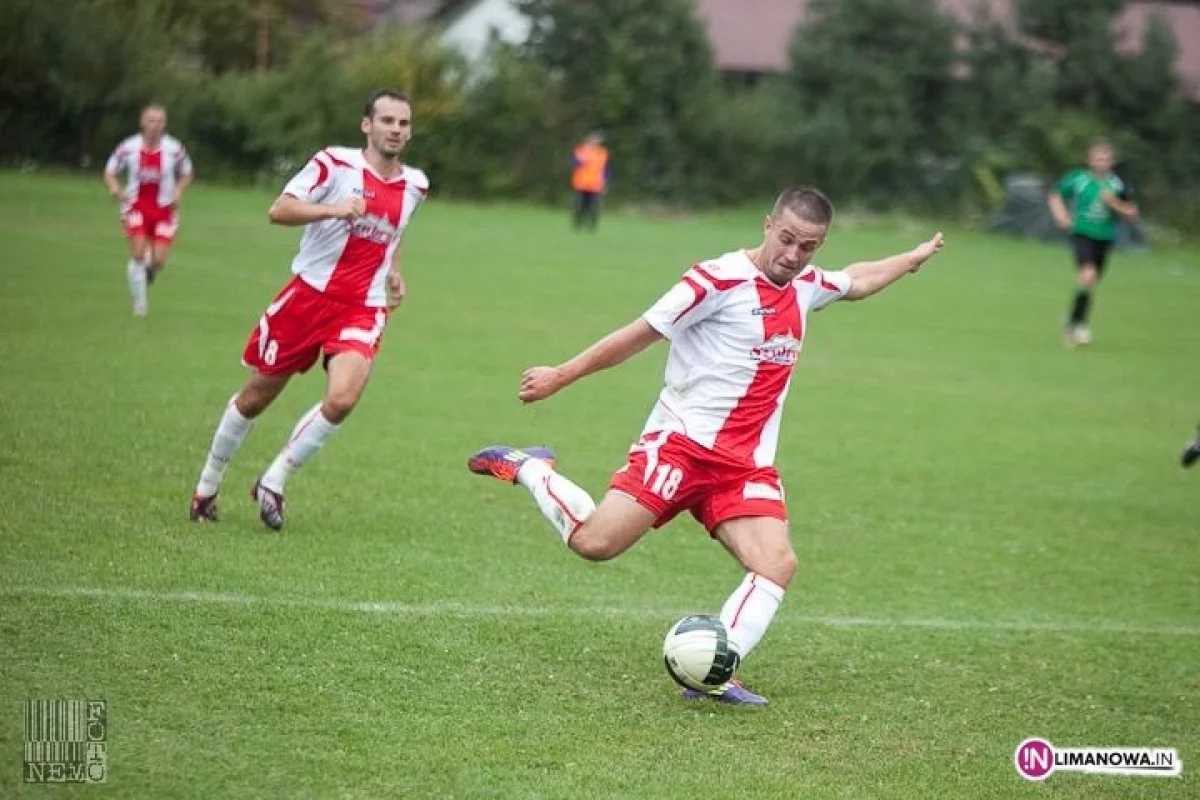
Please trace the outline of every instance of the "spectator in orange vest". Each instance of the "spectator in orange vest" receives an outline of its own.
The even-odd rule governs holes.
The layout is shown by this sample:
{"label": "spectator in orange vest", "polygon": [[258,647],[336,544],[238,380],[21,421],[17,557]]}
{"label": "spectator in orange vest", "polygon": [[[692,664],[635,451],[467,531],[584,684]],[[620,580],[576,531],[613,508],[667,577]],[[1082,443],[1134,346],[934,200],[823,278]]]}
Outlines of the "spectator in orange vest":
{"label": "spectator in orange vest", "polygon": [[587,136],[585,140],[575,148],[573,155],[572,188],[575,193],[574,222],[576,230],[585,226],[594,231],[597,225],[601,198],[606,190],[610,172],[608,151],[603,144],[604,138],[601,132],[593,132]]}

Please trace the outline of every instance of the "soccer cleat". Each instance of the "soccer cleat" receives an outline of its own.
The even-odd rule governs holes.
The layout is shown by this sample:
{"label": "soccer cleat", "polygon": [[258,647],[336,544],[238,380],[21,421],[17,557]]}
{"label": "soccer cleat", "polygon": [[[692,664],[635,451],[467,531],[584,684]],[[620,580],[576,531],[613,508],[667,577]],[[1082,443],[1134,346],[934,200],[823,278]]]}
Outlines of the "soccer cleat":
{"label": "soccer cleat", "polygon": [[704,692],[688,688],[682,689],[682,695],[684,699],[692,701],[696,700],[707,699],[734,705],[740,705],[763,706],[769,704],[767,699],[748,690],[738,680],[734,679],[720,687]]}
{"label": "soccer cleat", "polygon": [[1181,464],[1185,467],[1190,467],[1200,459],[1200,427],[1189,441],[1181,456]]}
{"label": "soccer cleat", "polygon": [[269,489],[262,485],[260,477],[253,485],[251,489],[251,498],[258,503],[260,511],[260,518],[267,527],[274,531],[280,531],[284,525],[284,514],[285,500],[282,494]]}
{"label": "soccer cleat", "polygon": [[546,461],[553,467],[556,459],[552,451],[547,448],[538,446],[521,449],[500,445],[493,445],[479,451],[469,458],[467,464],[469,470],[475,474],[488,475],[507,482],[515,483],[518,471],[525,462],[532,458]]}
{"label": "soccer cleat", "polygon": [[215,523],[219,521],[217,495],[204,496],[194,492],[192,499],[190,514],[190,520],[197,522],[211,522]]}

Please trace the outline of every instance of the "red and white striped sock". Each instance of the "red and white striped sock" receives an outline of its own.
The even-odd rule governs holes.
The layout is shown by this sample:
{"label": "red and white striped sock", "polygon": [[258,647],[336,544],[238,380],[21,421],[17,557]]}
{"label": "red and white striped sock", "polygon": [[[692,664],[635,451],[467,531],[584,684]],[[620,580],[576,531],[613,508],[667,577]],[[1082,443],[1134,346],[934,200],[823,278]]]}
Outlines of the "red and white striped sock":
{"label": "red and white striped sock", "polygon": [[565,543],[575,531],[595,510],[595,503],[587,492],[562,475],[554,471],[547,461],[539,459],[529,459],[519,468],[516,481],[530,491],[543,515],[553,526]]}
{"label": "red and white striped sock", "polygon": [[244,417],[238,410],[232,398],[228,404],[214,435],[207,458],[202,470],[195,492],[204,497],[215,495],[219,490],[222,479],[229,462],[254,425],[254,420]]}
{"label": "red and white striped sock", "polygon": [[311,459],[340,426],[325,419],[319,403],[303,415],[297,424],[288,442],[272,463],[261,479],[261,485],[275,492],[282,493],[288,477]]}
{"label": "red and white striped sock", "polygon": [[763,637],[783,599],[786,590],[763,576],[752,572],[747,574],[739,586],[724,604],[720,616],[727,629],[735,649],[744,660]]}
{"label": "red and white striped sock", "polygon": [[127,277],[132,298],[135,312],[144,314],[147,306],[147,293],[146,262],[130,258],[127,265]]}

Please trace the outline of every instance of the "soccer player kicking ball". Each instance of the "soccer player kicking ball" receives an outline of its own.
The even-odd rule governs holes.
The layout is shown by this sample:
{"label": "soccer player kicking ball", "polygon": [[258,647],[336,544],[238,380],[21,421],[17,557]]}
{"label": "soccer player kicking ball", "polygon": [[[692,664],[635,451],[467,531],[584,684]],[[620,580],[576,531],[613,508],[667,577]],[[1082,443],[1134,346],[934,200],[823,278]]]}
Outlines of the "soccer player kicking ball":
{"label": "soccer player kicking ball", "polygon": [[[617,365],[663,338],[670,339],[665,386],[627,462],[614,475],[608,492],[598,507],[586,492],[557,471],[550,450],[490,446],[468,459],[470,471],[524,485],[569,548],[587,560],[602,561],[621,555],[649,530],[688,510],[748,571],[719,614],[743,660],[763,637],[798,566],[789,538],[784,493],[774,462],[784,401],[812,312],[840,299],[866,298],[919,268],[944,246],[941,233],[905,253],[827,273],[809,262],[824,241],[834,213],[831,204],[817,189],[793,188],[782,192],[764,223],[762,244],[695,265],[640,318],[617,330],[558,367],[536,366],[523,373],[518,397],[526,403],[542,400],[589,374]],[[764,705],[767,700],[733,681],[706,695],[726,703]],[[690,700],[707,696],[693,690],[683,690]]]}
{"label": "soccer player kicking ball", "polygon": [[302,416],[284,448],[250,489],[264,523],[275,531],[284,526],[284,491],[287,478],[315,455],[355,407],[366,387],[388,316],[406,294],[398,259],[401,235],[428,191],[429,183],[424,173],[403,163],[401,154],[412,135],[412,106],[401,93],[385,90],[374,93],[367,103],[359,125],[367,140],[363,150],[334,146],[318,152],[286,186],[269,211],[270,221],[279,225],[305,226],[299,250],[292,263],[293,278],[274,298],[250,335],[242,361],[254,371],[242,389],[232,398],[221,419],[192,498],[190,516],[193,521],[218,521],[217,496],[227,464],[248,433],[257,417],[277,398],[293,375],[308,371],[323,353],[328,382],[323,400]]}

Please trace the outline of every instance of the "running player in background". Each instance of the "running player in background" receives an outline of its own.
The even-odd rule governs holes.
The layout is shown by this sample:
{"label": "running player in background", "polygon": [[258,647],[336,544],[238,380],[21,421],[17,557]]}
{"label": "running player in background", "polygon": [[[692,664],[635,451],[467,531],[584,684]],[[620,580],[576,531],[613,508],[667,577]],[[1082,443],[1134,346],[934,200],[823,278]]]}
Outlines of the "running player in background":
{"label": "running player in background", "polygon": [[[842,298],[856,300],[870,296],[917,269],[943,247],[941,233],[905,253],[827,273],[809,262],[824,241],[834,212],[829,201],[815,189],[795,188],[782,192],[764,223],[764,241],[755,249],[735,251],[695,266],[642,317],[620,328],[561,365],[533,367],[523,374],[518,396],[526,404],[542,400],[586,376],[617,365],[663,338],[670,340],[665,386],[625,466],[617,471],[599,507],[585,491],[555,470],[554,454],[543,448],[486,447],[468,459],[469,470],[523,485],[569,548],[587,560],[604,561],[620,555],[653,528],[688,510],[740,563],[747,573],[719,615],[743,660],[763,637],[798,566],[789,538],[784,492],[774,462],[784,401],[812,312]],[[767,701],[734,681],[712,692],[710,697],[727,703],[761,705]],[[705,695],[686,689],[685,696],[697,699]]]}
{"label": "running player in background", "polygon": [[[106,163],[104,178],[109,194],[121,204],[121,219],[130,247],[130,259],[127,265],[127,274],[135,316],[145,316],[147,312],[147,286],[164,266],[178,228],[177,206],[183,193],[193,179],[193,165],[183,145],[165,132],[167,116],[162,105],[150,104],[141,111],[140,132],[121,142]],[[125,186],[120,184],[123,171]]]}
{"label": "running player in background", "polygon": [[[1061,178],[1047,199],[1057,226],[1069,232],[1078,274],[1078,285],[1066,326],[1065,337],[1068,346],[1091,344],[1092,334],[1087,322],[1093,293],[1104,272],[1109,251],[1117,234],[1117,223],[1122,218],[1131,222],[1137,219],[1139,209],[1132,201],[1126,183],[1112,171],[1115,164],[1115,151],[1108,142],[1098,141],[1090,146],[1088,152],[1088,169],[1076,169]],[[1068,202],[1073,205],[1073,215],[1067,206]]]}
{"label": "running player in background", "polygon": [[426,174],[405,164],[400,157],[412,134],[411,103],[399,92],[383,90],[370,96],[359,125],[366,138],[366,148],[329,147],[316,154],[283,190],[268,212],[274,224],[304,227],[299,250],[292,263],[293,279],[276,295],[250,335],[242,361],[253,370],[246,384],[230,401],[220,421],[192,498],[190,516],[193,521],[218,521],[217,496],[227,464],[259,416],[283,390],[292,376],[309,370],[323,354],[328,379],[323,400],[302,416],[286,445],[250,490],[264,524],[275,531],[284,527],[284,482],[324,445],[357,404],[367,384],[389,312],[402,302],[406,289],[399,265],[400,236],[429,190]]}

